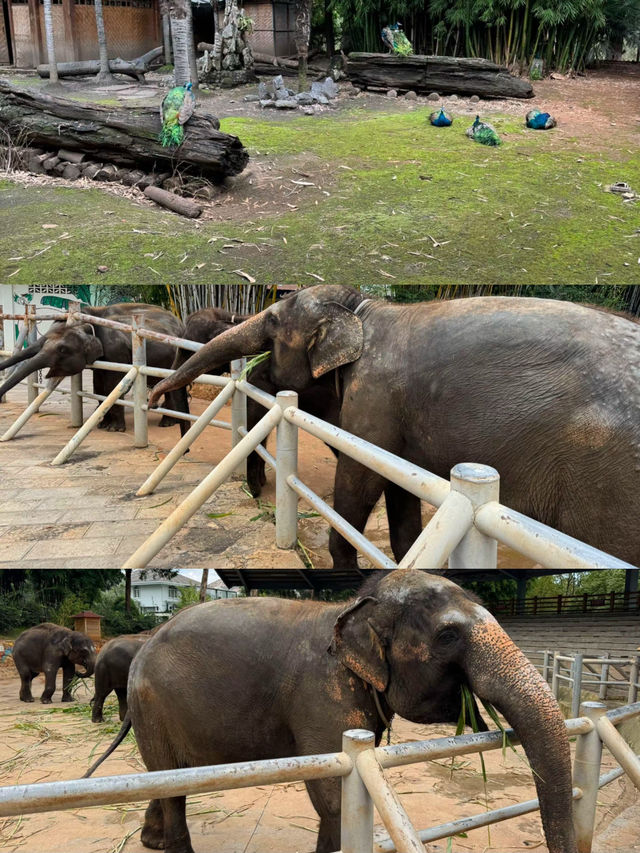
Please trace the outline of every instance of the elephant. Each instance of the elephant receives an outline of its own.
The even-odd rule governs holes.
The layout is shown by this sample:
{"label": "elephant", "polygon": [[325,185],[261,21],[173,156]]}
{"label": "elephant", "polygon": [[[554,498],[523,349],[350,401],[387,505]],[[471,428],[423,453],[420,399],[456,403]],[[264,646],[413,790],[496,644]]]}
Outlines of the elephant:
{"label": "elephant", "polygon": [[[16,639],[13,650],[13,659],[21,679],[20,700],[26,702],[34,702],[31,690],[32,679],[42,672],[45,676],[45,687],[40,700],[43,704],[51,704],[51,699],[56,687],[56,678],[58,670],[62,668],[63,676],[62,702],[74,701],[69,689],[74,676],[85,678],[93,675],[96,659],[96,650],[94,644],[86,634],[51,623],[42,623],[23,632]],[[76,664],[84,668],[83,672],[76,671]]]}
{"label": "elephant", "polygon": [[[132,363],[131,335],[126,332],[87,322],[69,324],[64,320],[54,322],[48,332],[32,345],[0,363],[0,371],[21,362],[26,362],[10,376],[0,388],[0,398],[23,379],[33,372],[48,367],[47,378],[70,376],[79,373],[95,361],[100,359],[120,363]],[[157,306],[139,303],[121,303],[102,307],[83,306],[82,311],[90,316],[130,324],[133,314],[141,314],[144,328],[182,338],[183,323],[171,313]],[[171,368],[176,348],[170,344],[147,339],[146,346],[147,365],[155,367]],[[93,370],[93,392],[105,396],[115,388],[123,375],[113,371]],[[111,431],[125,431],[124,407],[116,405],[102,419],[99,428]],[[177,411],[188,413],[188,402],[186,390],[180,389],[167,395],[167,406]],[[164,416],[159,425],[165,427],[176,425],[176,419]],[[186,432],[186,421],[180,421],[181,435]],[[149,379],[149,385],[155,384],[158,379]]]}
{"label": "elephant", "polygon": [[[87,776],[116,748],[132,725],[147,770],[153,771],[341,751],[342,731],[359,728],[374,731],[376,745],[395,713],[418,724],[458,722],[463,685],[499,710],[514,728],[532,766],[549,853],[577,853],[572,820],[572,782],[569,744],[563,716],[546,682],[476,597],[446,578],[418,570],[394,570],[372,574],[353,601],[336,604],[291,599],[248,598],[210,602],[176,615],[145,644],[131,666],[128,688],[130,716],[105,754],[88,770]],[[140,839],[146,847],[173,853],[193,853],[185,817],[185,796],[150,801]],[[316,853],[340,849],[340,781],[334,778],[306,782],[307,791],[320,819]]]}
{"label": "elephant", "polygon": [[144,633],[124,635],[109,640],[101,649],[98,655],[95,667],[95,692],[91,701],[92,709],[92,722],[97,723],[104,722],[103,715],[103,709],[104,701],[113,689],[118,697],[120,721],[124,720],[127,710],[127,681],[132,660],[138,653],[149,637],[149,633]]}
{"label": "elephant", "polygon": [[[339,424],[343,429],[444,478],[458,462],[472,461],[495,467],[501,476],[501,503],[631,563],[640,562],[640,529],[635,522],[640,512],[640,325],[618,315],[560,300],[513,297],[477,297],[404,305],[366,298],[360,291],[344,286],[318,285],[300,291],[218,336],[151,392],[150,407],[162,393],[175,390],[219,364],[247,353],[270,349],[270,380],[278,387],[302,392],[327,375],[332,375],[340,396]],[[336,467],[334,509],[361,532],[388,480],[342,453]],[[389,507],[391,549],[400,561],[421,531],[420,503],[414,495],[393,486],[393,499]],[[335,568],[357,568],[356,549],[332,529],[329,544]]]}

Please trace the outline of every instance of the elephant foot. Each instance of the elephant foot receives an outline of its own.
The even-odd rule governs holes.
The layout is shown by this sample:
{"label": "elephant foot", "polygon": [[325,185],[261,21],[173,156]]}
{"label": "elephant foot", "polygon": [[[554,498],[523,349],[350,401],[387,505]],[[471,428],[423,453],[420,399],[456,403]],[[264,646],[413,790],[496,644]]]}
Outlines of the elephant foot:
{"label": "elephant foot", "polygon": [[75,701],[73,696],[63,694],[62,697],[61,701],[64,702],[73,702]]}
{"label": "elephant foot", "polygon": [[169,416],[163,415],[158,425],[161,428],[167,428],[179,425],[179,421],[174,418]]}
{"label": "elephant foot", "polygon": [[40,700],[42,704],[52,704],[52,702],[51,698],[47,697],[40,697],[42,698]]}
{"label": "elephant foot", "polygon": [[35,701],[33,697],[31,696],[24,696],[20,695],[20,701],[31,703]]}
{"label": "elephant foot", "polygon": [[104,722],[104,718],[102,716],[98,717],[93,717],[92,715],[92,723],[102,723]]}
{"label": "elephant foot", "polygon": [[141,835],[141,841],[144,846],[150,849],[165,849],[164,832],[153,827],[149,827],[145,825],[142,830]]}

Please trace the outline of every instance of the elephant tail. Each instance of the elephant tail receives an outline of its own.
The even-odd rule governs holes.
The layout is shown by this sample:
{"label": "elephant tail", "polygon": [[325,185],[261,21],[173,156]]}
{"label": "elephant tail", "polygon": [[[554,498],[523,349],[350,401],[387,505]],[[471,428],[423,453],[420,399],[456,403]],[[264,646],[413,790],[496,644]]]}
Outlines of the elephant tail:
{"label": "elephant tail", "polygon": [[124,739],[132,727],[131,718],[129,712],[127,712],[122,723],[121,729],[109,747],[94,763],[81,778],[89,778],[93,773],[116,749]]}

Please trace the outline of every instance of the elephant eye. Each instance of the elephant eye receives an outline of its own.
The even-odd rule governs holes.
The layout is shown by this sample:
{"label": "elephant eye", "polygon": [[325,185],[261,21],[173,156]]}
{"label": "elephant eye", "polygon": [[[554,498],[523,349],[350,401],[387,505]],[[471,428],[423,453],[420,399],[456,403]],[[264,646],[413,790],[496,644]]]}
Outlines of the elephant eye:
{"label": "elephant eye", "polygon": [[436,642],[442,645],[450,645],[456,642],[459,638],[459,632],[454,628],[450,627],[446,627],[439,632],[436,638]]}
{"label": "elephant eye", "polygon": [[68,348],[64,345],[60,345],[58,348],[58,352],[63,355],[65,355],[69,352]]}

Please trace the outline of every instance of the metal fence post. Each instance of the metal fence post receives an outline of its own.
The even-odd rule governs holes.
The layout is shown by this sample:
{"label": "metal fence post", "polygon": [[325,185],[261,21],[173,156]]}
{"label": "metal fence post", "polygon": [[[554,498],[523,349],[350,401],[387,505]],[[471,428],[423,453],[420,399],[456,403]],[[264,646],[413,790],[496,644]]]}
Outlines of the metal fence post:
{"label": "metal fence post", "polygon": [[558,656],[558,652],[554,651],[553,656],[552,679],[552,683],[551,687],[553,695],[557,700],[559,697],[559,673],[560,661]]}
{"label": "metal fence post", "polygon": [[572,679],[572,691],[571,714],[571,718],[577,718],[580,710],[582,685],[583,653],[576,653],[573,659],[571,675]]}
{"label": "metal fence post", "polygon": [[592,731],[578,736],[576,746],[573,771],[574,785],[581,789],[583,795],[574,802],[573,815],[578,853],[591,853],[595,822],[602,749],[602,743],[596,727],[597,720],[606,713],[606,705],[598,702],[585,702],[580,705],[580,716],[588,717],[594,726]]}
{"label": "metal fence post", "polygon": [[[147,377],[138,370],[133,387],[134,417],[134,447],[143,448],[148,446],[148,414],[145,407],[147,402]],[[142,319],[141,315],[135,314],[132,319],[132,364],[136,367],[146,366],[146,340],[136,333]]]}
{"label": "metal fence post", "polygon": [[373,803],[357,769],[356,760],[360,753],[374,748],[375,738],[372,732],[364,730],[350,730],[343,733],[342,748],[352,761],[353,768],[349,775],[342,777],[341,822],[341,853],[373,853]]}
{"label": "metal fence post", "polygon": [[[37,339],[36,310],[35,305],[26,306],[29,314],[27,322],[28,326],[27,344],[30,346],[36,343]],[[32,404],[39,394],[36,384],[38,381],[38,370],[27,377],[27,393],[28,404]]]}
{"label": "metal fence post", "polygon": [[544,681],[548,683],[549,681],[550,663],[553,653],[546,649],[543,653],[543,673],[542,673]]}
{"label": "metal fence post", "polygon": [[[600,700],[606,700],[607,696],[608,681],[610,668],[608,663],[602,663],[601,670],[599,697]],[[607,652],[602,655],[603,658],[609,658],[611,653]]]}
{"label": "metal fence post", "polygon": [[[291,549],[295,547],[297,539],[297,508],[298,498],[296,493],[287,482],[287,478],[291,475],[297,475],[298,453],[298,430],[296,426],[290,423],[283,417],[277,427],[276,472],[276,546],[283,549]],[[279,391],[276,396],[277,404],[284,413],[285,408],[298,406],[298,394],[291,391]]]}
{"label": "metal fence post", "polygon": [[631,665],[630,676],[630,684],[628,698],[628,704],[632,704],[638,701],[638,690],[639,686],[638,684],[640,677],[640,656],[636,656]]}
{"label": "metal fence post", "polygon": [[[241,428],[247,429],[247,402],[246,395],[236,388],[231,401],[232,441],[232,447],[236,446],[242,438],[242,434],[238,431]],[[242,358],[231,362],[230,366],[232,379],[239,380],[246,365],[246,358]],[[245,456],[234,473],[238,477],[245,480],[247,476],[247,460]]]}
{"label": "metal fence post", "polygon": [[[71,426],[77,428],[82,426],[84,422],[83,412],[82,383],[82,373],[73,375],[70,379],[71,395]],[[77,322],[77,314],[79,313],[81,306],[79,302],[70,302],[68,308],[67,326]]]}
{"label": "metal fence post", "polygon": [[[459,492],[469,499],[473,506],[474,512],[484,504],[499,500],[499,488],[500,478],[498,472],[490,466],[468,463],[459,463],[451,471],[451,489]],[[493,568],[497,568],[497,541],[481,533],[474,525],[451,553],[448,562],[449,569]]]}

